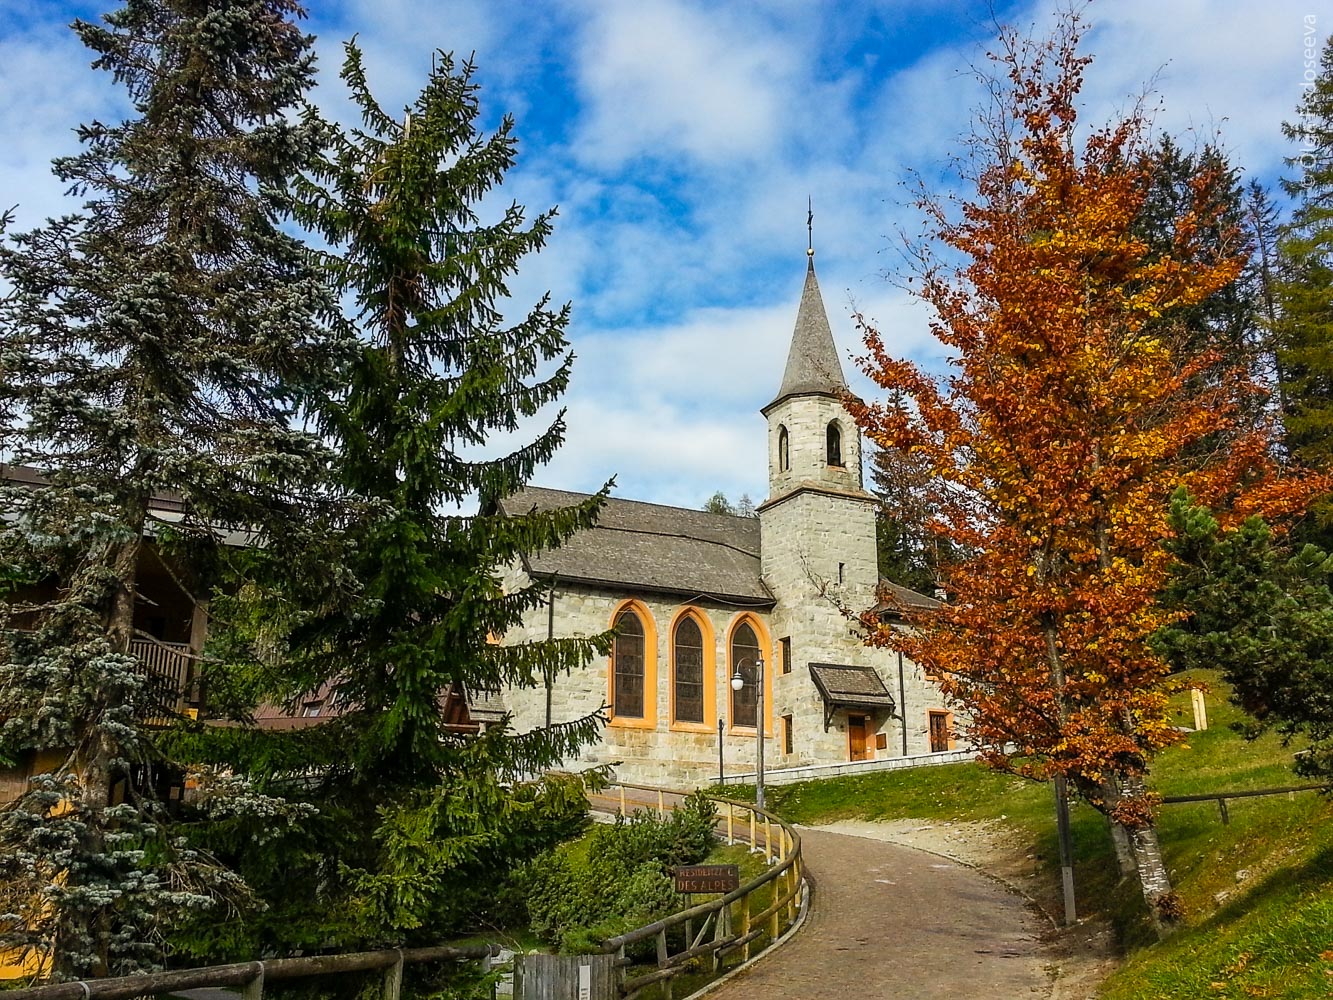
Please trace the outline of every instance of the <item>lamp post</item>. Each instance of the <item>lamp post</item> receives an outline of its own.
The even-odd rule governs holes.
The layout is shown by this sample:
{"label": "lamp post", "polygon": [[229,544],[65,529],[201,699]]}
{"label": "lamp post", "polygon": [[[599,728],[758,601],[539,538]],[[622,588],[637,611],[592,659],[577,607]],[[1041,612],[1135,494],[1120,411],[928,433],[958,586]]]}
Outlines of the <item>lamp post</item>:
{"label": "lamp post", "polygon": [[[757,691],[756,699],[757,768],[756,773],[756,805],[761,809],[765,808],[764,777],[764,746],[765,742],[764,723],[764,662],[762,656],[755,658]],[[744,688],[745,682],[740,670],[741,664],[738,664],[730,681],[733,691],[738,692]]]}
{"label": "lamp post", "polygon": [[717,725],[718,735],[719,786],[723,786],[725,782],[724,743],[724,723],[719,713]]}

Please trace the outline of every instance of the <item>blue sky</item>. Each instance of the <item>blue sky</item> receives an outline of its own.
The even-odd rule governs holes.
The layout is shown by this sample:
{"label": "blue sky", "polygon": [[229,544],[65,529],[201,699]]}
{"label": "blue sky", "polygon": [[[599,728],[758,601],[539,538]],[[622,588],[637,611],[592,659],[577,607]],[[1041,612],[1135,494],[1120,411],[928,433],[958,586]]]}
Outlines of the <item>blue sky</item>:
{"label": "blue sky", "polygon": [[[968,69],[981,63],[994,30],[989,4],[940,0],[705,2],[693,0],[308,0],[323,80],[315,99],[333,117],[349,116],[337,75],[343,39],[358,34],[376,93],[387,108],[407,104],[423,82],[434,49],[475,54],[486,123],[515,116],[521,159],[496,202],[514,200],[535,210],[558,205],[557,231],[543,254],[529,261],[511,288],[519,304],[547,290],[575,306],[570,338],[579,357],[569,394],[569,439],[556,460],[535,478],[540,485],[592,491],[614,473],[620,496],[696,507],[716,489],[761,500],[767,492],[763,419],[757,414],[779,384],[805,265],[806,197],[814,199],[816,261],[825,300],[844,360],[859,351],[852,308],[873,316],[897,352],[938,365],[924,310],[885,276],[898,270],[897,234],[921,228],[905,185],[914,170],[941,191],[957,183],[947,163],[981,98]],[[1270,183],[1283,173],[1281,125],[1300,101],[1308,15],[1320,45],[1333,23],[1328,0],[1102,0],[1089,6],[1087,121],[1104,121],[1152,83],[1156,128],[1191,146],[1217,134],[1246,174]],[[72,130],[80,121],[117,114],[119,95],[65,27],[73,16],[96,17],[107,3],[0,0],[0,202],[17,205],[18,229],[71,209],[48,170],[49,158],[76,148]],[[1052,2],[995,2],[996,17],[1021,27],[1049,23]],[[845,360],[854,389],[874,392]]]}

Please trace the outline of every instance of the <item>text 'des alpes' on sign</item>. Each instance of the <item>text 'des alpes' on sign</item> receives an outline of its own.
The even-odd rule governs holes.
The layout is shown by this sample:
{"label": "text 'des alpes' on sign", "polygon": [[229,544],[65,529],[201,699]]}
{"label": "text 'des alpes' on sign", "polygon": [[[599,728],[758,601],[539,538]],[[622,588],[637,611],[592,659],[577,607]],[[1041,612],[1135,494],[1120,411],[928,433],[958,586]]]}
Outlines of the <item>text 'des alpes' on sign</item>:
{"label": "text 'des alpes' on sign", "polygon": [[737,889],[740,883],[738,865],[696,865],[694,866],[679,866],[674,869],[676,891],[680,893],[726,893]]}

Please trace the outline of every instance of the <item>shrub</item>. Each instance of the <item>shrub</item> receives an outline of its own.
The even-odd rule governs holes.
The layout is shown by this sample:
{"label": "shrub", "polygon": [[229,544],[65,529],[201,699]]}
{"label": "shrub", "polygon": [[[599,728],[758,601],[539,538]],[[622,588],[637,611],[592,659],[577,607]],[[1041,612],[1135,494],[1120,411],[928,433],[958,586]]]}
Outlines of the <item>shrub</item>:
{"label": "shrub", "polygon": [[537,857],[524,870],[521,881],[526,897],[531,929],[536,935],[570,953],[594,952],[602,941],[682,909],[685,898],[676,893],[668,870],[673,866],[703,861],[713,844],[714,803],[697,793],[663,819],[646,810],[597,828],[581,841],[566,843]]}

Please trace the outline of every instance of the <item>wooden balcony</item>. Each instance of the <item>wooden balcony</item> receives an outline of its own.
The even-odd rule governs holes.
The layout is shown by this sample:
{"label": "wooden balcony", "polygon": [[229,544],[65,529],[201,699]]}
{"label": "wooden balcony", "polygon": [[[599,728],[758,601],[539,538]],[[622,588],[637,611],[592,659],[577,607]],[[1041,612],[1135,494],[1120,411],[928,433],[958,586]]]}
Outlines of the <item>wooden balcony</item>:
{"label": "wooden balcony", "polygon": [[151,726],[167,726],[199,705],[199,679],[195,660],[190,654],[190,646],[184,643],[169,643],[155,640],[135,639],[130,642],[130,653],[143,663],[149,675],[148,695],[149,704],[143,717],[144,724]]}

